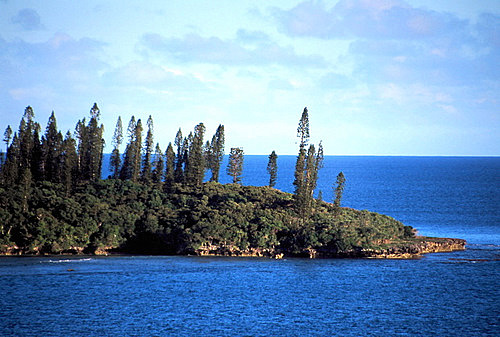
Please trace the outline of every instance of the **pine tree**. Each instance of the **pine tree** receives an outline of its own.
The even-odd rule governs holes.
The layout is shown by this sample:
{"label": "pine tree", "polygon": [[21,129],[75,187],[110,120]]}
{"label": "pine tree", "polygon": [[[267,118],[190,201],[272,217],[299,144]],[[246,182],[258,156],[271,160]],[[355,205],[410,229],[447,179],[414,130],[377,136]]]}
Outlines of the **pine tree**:
{"label": "pine tree", "polygon": [[77,163],[78,165],[78,158],[76,150],[76,141],[72,137],[70,132],[68,130],[62,144],[62,151],[60,156],[62,164],[62,168],[60,174],[60,180],[65,187],[66,194],[68,194],[72,191],[77,179],[78,171]]}
{"label": "pine tree", "polygon": [[163,184],[163,175],[165,167],[164,157],[159,144],[157,142],[154,155],[154,159],[152,175],[151,179],[157,188],[161,189]]}
{"label": "pine tree", "polygon": [[190,134],[191,137],[188,137],[189,147],[188,160],[186,164],[185,175],[186,183],[193,185],[199,185],[203,183],[204,174],[206,165],[205,162],[205,158],[203,148],[203,139],[205,131],[205,127],[203,123],[200,123],[195,127],[194,134]]}
{"label": "pine tree", "polygon": [[129,122],[127,130],[128,143],[127,143],[124,156],[124,161],[120,171],[120,179],[125,180],[131,179],[132,173],[132,168],[134,160],[134,143],[135,135],[136,121],[134,116],[132,116]]}
{"label": "pine tree", "polygon": [[102,124],[99,127],[100,110],[95,102],[90,111],[91,117],[88,127],[89,131],[89,147],[90,151],[88,156],[89,160],[89,178],[91,181],[95,181],[101,178],[102,162],[103,153],[104,145],[104,141],[103,137],[104,127]]}
{"label": "pine tree", "polygon": [[[34,115],[33,109],[29,106],[25,110],[25,112],[21,121],[18,134],[20,143],[19,144],[20,148],[19,165],[19,175],[27,176],[25,170],[28,169],[31,171],[31,167],[34,144],[34,140],[33,133],[37,127],[33,121]],[[30,179],[32,176],[30,173]]]}
{"label": "pine tree", "polygon": [[5,142],[6,146],[5,154],[4,156],[3,151],[0,151],[0,172],[2,168],[2,167],[6,160],[8,150],[12,136],[13,131],[12,130],[10,126],[11,125],[8,125],[4,133],[4,136],[3,141]]}
{"label": "pine tree", "polygon": [[169,143],[165,154],[166,160],[165,182],[165,187],[168,191],[173,184],[175,180],[175,154],[173,148],[172,143]]}
{"label": "pine tree", "polygon": [[306,201],[305,198],[305,173],[307,153],[304,147],[300,147],[296,162],[294,176],[294,180],[293,184],[295,188],[294,191],[294,195],[295,205],[300,214],[302,210],[305,206]]}
{"label": "pine tree", "polygon": [[152,170],[152,160],[153,148],[154,144],[153,133],[153,121],[151,115],[150,115],[147,121],[148,130],[144,144],[144,152],[142,164],[141,180],[147,184],[151,183],[152,177],[151,178]]}
{"label": "pine tree", "polygon": [[88,125],[85,125],[86,121],[84,119],[77,124],[78,149],[79,165],[79,180],[84,181],[95,181],[101,178],[102,160],[104,145],[104,141],[103,136],[104,128],[103,124],[99,125],[100,111],[96,103],[95,102],[90,111],[90,119]]}
{"label": "pine tree", "polygon": [[4,163],[0,172],[0,179],[1,183],[5,186],[11,186],[16,184],[19,174],[20,150],[20,142],[19,138],[15,132],[13,138],[13,139],[7,151],[6,155],[6,159]]}
{"label": "pine tree", "polygon": [[10,145],[10,141],[12,138],[13,131],[12,130],[10,126],[11,125],[8,125],[4,133],[4,136],[3,141],[5,142],[6,146],[6,153],[7,153],[9,145]]}
{"label": "pine tree", "polygon": [[113,148],[112,153],[110,159],[110,167],[113,173],[112,177],[116,180],[119,176],[120,169],[121,163],[120,146],[123,140],[123,130],[121,117],[119,115],[116,125],[114,133],[112,142]]}
{"label": "pine tree", "polygon": [[271,154],[269,155],[269,159],[267,167],[267,172],[268,172],[270,176],[269,181],[269,185],[270,187],[274,187],[276,183],[277,177],[277,157],[278,157],[274,150],[273,150]]}
{"label": "pine tree", "polygon": [[297,135],[300,139],[300,148],[304,148],[307,144],[310,136],[309,129],[309,120],[308,111],[307,107],[305,107],[302,113],[297,130]]}
{"label": "pine tree", "polygon": [[295,188],[294,195],[296,209],[304,221],[309,216],[312,210],[312,203],[314,191],[317,185],[318,173],[323,164],[323,147],[320,141],[317,154],[313,144],[309,145],[307,152],[305,148],[308,143],[310,134],[309,131],[309,120],[307,108],[304,108],[297,131],[297,135],[300,139],[299,154],[297,158],[294,176],[294,183]]}
{"label": "pine tree", "polygon": [[130,180],[134,182],[138,181],[141,171],[142,130],[142,123],[140,119],[136,122],[134,116],[132,116],[128,126],[128,137],[129,141],[126,147],[124,161],[120,173],[120,179],[125,180]]}
{"label": "pine tree", "polygon": [[337,176],[336,182],[336,186],[334,189],[335,198],[334,200],[334,204],[338,209],[341,205],[341,201],[345,185],[346,180],[344,175],[341,171]]}
{"label": "pine tree", "polygon": [[131,172],[130,181],[137,182],[139,178],[141,170],[141,164],[142,142],[142,133],[143,129],[141,119],[138,119],[135,127],[134,134],[134,141],[132,146],[133,156],[132,168]]}
{"label": "pine tree", "polygon": [[310,195],[312,200],[314,192],[316,188],[317,184],[319,170],[323,167],[323,148],[321,140],[316,154],[314,148],[311,154],[312,158],[307,162],[311,161],[311,166],[306,168],[308,172],[308,195]]}
{"label": "pine tree", "polygon": [[242,148],[231,148],[229,156],[229,161],[227,169],[227,174],[231,176],[233,179],[233,183],[237,183],[241,184],[241,176],[243,169],[243,163],[244,153]]}
{"label": "pine tree", "polygon": [[210,145],[208,160],[208,165],[207,165],[211,172],[211,176],[210,181],[217,182],[219,181],[220,168],[224,155],[225,138],[224,131],[224,125],[219,125],[216,132],[212,138]]}
{"label": "pine tree", "polygon": [[42,138],[41,147],[42,152],[41,165],[41,170],[43,174],[43,179],[52,182],[57,182],[60,180],[59,171],[60,164],[59,159],[62,150],[63,136],[57,128],[56,118],[53,111],[49,118],[46,129],[45,134]]}
{"label": "pine tree", "polygon": [[179,128],[175,138],[174,144],[177,148],[177,153],[175,163],[175,182],[180,183],[184,182],[184,174],[183,169],[185,153],[184,145],[184,141],[181,129]]}

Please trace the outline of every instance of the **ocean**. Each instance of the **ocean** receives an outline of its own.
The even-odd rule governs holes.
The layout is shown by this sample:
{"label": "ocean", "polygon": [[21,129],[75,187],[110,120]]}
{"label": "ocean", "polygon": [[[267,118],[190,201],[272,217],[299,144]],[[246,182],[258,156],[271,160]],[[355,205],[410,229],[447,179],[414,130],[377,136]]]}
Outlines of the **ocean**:
{"label": "ocean", "polygon": [[[25,257],[0,257],[0,336],[301,336],[500,336],[500,157],[404,157],[326,156],[318,184],[325,201],[331,201],[337,174],[342,171],[347,179],[342,206],[384,213],[416,228],[421,235],[467,239],[467,251],[430,254],[416,260],[335,259],[313,260],[296,258],[281,260],[254,258],[144,256],[95,257],[91,256]],[[243,185],[267,185],[269,177],[266,171],[267,156],[244,156]],[[293,192],[294,156],[279,156],[277,189]],[[229,182],[224,163],[221,172],[221,183]]]}

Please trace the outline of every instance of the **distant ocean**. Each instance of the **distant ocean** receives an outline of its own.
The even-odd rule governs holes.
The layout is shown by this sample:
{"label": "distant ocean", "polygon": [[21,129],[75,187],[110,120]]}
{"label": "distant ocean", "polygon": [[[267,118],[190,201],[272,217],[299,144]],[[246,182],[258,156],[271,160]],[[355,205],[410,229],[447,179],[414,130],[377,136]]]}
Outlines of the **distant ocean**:
{"label": "distant ocean", "polygon": [[[0,336],[102,336],[108,335],[257,336],[434,336],[500,336],[500,157],[414,157],[326,156],[318,184],[324,200],[330,201],[337,174],[342,170],[347,180],[343,200],[344,206],[387,214],[418,229],[420,235],[462,238],[469,242],[465,252],[430,254],[415,260],[366,260],[346,259],[335,260],[224,258],[123,256],[119,257],[0,257]],[[267,156],[244,156],[243,185],[268,185]],[[279,156],[278,161],[278,179],[276,188],[292,193],[295,156]],[[224,163],[221,169],[221,183],[229,182]]]}

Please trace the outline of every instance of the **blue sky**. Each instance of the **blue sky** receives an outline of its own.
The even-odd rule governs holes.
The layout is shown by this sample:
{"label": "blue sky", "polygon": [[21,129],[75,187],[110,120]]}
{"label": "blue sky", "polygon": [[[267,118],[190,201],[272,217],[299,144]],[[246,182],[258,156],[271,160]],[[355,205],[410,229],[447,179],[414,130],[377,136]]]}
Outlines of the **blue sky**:
{"label": "blue sky", "polygon": [[9,123],[16,129],[25,107],[31,105],[43,129],[51,112],[55,111],[60,130],[73,130],[77,120],[87,116],[94,101],[100,106],[108,152],[116,120],[120,114],[126,126],[132,114],[144,120],[153,115],[156,141],[165,149],[180,126],[186,134],[202,121],[210,138],[220,123],[226,126],[226,148],[242,146],[247,154],[293,154],[297,152],[296,125],[305,106],[309,108],[312,142],[322,141],[327,155],[500,155],[500,1],[438,0],[242,1],[26,1],[0,0],[0,125],[2,132]]}

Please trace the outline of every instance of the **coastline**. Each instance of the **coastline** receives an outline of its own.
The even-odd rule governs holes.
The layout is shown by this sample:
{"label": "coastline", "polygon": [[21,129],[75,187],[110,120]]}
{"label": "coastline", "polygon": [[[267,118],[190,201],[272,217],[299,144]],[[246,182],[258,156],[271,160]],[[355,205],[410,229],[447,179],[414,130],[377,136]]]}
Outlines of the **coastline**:
{"label": "coastline", "polygon": [[[441,238],[418,236],[411,240],[395,244],[388,244],[384,247],[376,249],[357,249],[345,251],[337,251],[326,248],[308,248],[298,253],[292,253],[278,249],[256,248],[241,250],[234,246],[204,246],[190,252],[183,254],[173,254],[173,256],[188,256],[253,257],[277,259],[281,259],[291,257],[298,257],[314,259],[360,258],[379,259],[412,259],[421,258],[424,254],[460,251],[466,250],[466,240],[454,238]],[[98,249],[93,252],[89,252],[80,247],[74,247],[70,251],[66,251],[59,254],[49,254],[43,253],[37,254],[29,253],[24,253],[17,247],[7,247],[4,253],[0,253],[0,256],[33,257],[74,256],[109,256],[132,255],[152,255],[150,254],[132,253],[109,247]],[[160,256],[165,254],[157,254]]]}

